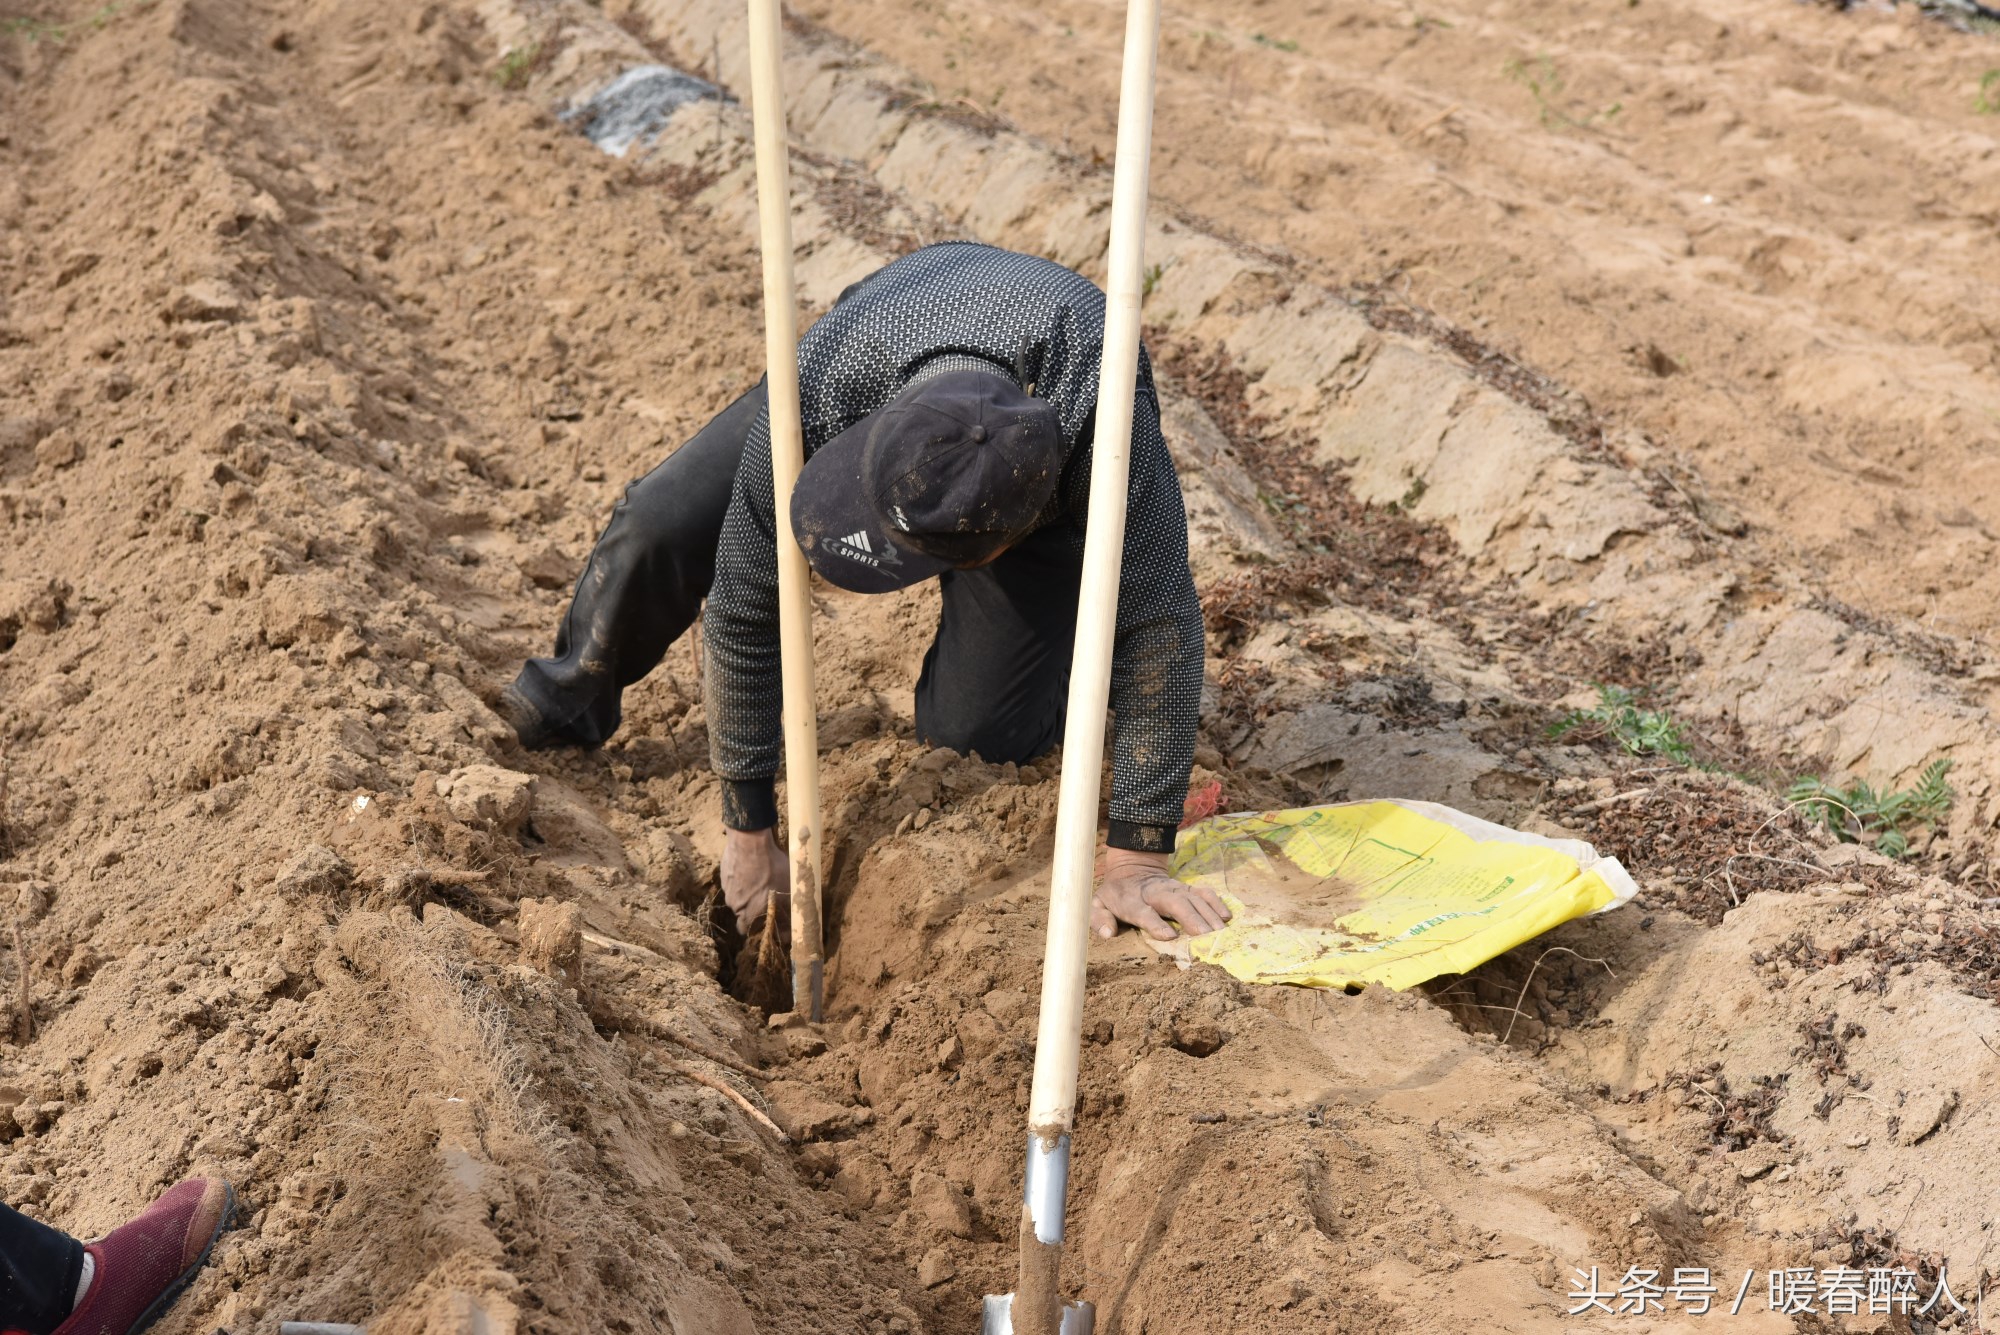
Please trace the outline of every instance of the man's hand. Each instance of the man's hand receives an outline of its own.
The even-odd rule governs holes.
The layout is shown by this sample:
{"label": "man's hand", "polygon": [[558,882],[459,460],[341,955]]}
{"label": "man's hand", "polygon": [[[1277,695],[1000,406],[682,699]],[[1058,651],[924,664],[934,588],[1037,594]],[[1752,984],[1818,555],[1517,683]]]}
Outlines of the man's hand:
{"label": "man's hand", "polygon": [[[727,830],[720,868],[720,881],[724,900],[735,915],[739,931],[748,937],[765,913],[774,903],[781,911],[788,905],[789,865],[785,851],[777,844],[774,830],[747,831]],[[789,932],[788,917],[777,924],[782,939]]]}
{"label": "man's hand", "polygon": [[1103,874],[1092,907],[1092,929],[1103,939],[1114,936],[1121,921],[1139,928],[1157,940],[1174,940],[1178,932],[1166,919],[1171,918],[1190,936],[1202,935],[1222,927],[1232,915],[1212,890],[1185,885],[1168,874],[1169,859],[1166,855],[1110,848],[1103,859]]}

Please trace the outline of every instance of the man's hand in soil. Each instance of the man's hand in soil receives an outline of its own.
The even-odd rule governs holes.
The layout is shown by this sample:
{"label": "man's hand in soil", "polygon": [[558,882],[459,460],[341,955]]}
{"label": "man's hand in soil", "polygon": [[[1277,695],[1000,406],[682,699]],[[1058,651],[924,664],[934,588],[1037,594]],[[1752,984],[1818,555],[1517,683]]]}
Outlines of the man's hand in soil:
{"label": "man's hand in soil", "polygon": [[[747,938],[773,903],[783,908],[788,904],[789,866],[785,851],[777,844],[774,830],[746,831],[728,829],[720,867],[720,879],[723,898],[736,917],[737,927]],[[788,932],[789,923],[781,920],[778,924],[781,936]]]}
{"label": "man's hand in soil", "polygon": [[1202,935],[1222,927],[1232,915],[1212,890],[1187,885],[1171,877],[1167,855],[1109,848],[1102,861],[1102,876],[1092,907],[1092,929],[1102,938],[1114,936],[1120,922],[1135,926],[1157,940],[1173,940],[1178,935],[1170,918],[1189,936]]}

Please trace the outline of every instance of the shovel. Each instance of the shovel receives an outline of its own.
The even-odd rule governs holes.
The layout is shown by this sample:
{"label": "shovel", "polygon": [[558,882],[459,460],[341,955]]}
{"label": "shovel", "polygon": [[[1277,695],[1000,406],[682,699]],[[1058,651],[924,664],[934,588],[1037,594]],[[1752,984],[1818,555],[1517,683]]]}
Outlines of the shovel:
{"label": "shovel", "polygon": [[984,1298],[981,1335],[1089,1335],[1095,1323],[1092,1304],[1062,1299],[1059,1282],[1079,1058],[1102,759],[1130,467],[1131,439],[1144,289],[1143,254],[1159,18],[1158,0],[1130,0],[1124,50],[1106,282],[1107,301],[1078,622],[1067,710],[1035,1066],[1030,1098],[1017,1288],[1012,1294]]}
{"label": "shovel", "polygon": [[789,855],[793,1011],[817,1023],[823,1018],[823,975],[820,885],[821,824],[808,565],[788,522],[793,489],[804,462],[797,369],[797,331],[789,200],[787,133],[782,98],[780,0],[748,0],[748,31],[766,335],[767,393],[775,503]]}

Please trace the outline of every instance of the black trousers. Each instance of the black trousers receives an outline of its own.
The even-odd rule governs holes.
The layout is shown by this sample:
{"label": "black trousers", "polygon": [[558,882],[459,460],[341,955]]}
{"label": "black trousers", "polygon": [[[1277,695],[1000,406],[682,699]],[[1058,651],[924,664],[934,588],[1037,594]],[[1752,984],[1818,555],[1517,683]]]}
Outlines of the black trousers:
{"label": "black trousers", "polygon": [[81,1242],[0,1203],[0,1330],[19,1330],[34,1335],[49,1335],[70,1313],[85,1254]]}
{"label": "black trousers", "polygon": [[[621,693],[660,662],[670,645],[693,624],[713,580],[719,536],[748,433],[764,400],[761,381],[653,470],[628,486],[585,565],[557,634],[553,656],[528,661],[512,686],[515,702],[531,708],[536,742],[593,746],[605,741],[621,723]],[[1081,573],[1069,536],[1053,527],[1031,536],[985,567],[941,575],[942,613],[916,688],[916,731],[927,742],[997,762],[1027,762],[1061,741]]]}

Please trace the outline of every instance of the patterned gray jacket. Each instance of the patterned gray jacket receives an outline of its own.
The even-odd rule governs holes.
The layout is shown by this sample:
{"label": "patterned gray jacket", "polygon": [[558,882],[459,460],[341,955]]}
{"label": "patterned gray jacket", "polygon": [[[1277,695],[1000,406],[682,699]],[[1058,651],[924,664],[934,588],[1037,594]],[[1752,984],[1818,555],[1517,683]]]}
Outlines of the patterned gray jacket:
{"label": "patterned gray jacket", "polygon": [[[1054,499],[1039,528],[1060,525],[1081,566],[1091,467],[1090,436],[1095,409],[1106,302],[1097,285],[1054,262],[970,242],[946,242],[907,254],[851,288],[799,342],[799,371],[804,447],[808,454],[912,384],[946,370],[971,366],[1004,371],[1054,407],[1070,450]],[[1204,647],[1201,612],[1188,563],[1186,518],[1177,476],[1163,433],[1149,362],[1142,349],[1135,412],[1127,526],[1123,547],[1111,694],[1115,717],[1110,844],[1115,847],[1170,851],[1183,808],[1197,725]],[[761,411],[749,433],[720,537],[715,576],[704,615],[705,679],[713,764],[726,783],[725,815],[774,809],[770,791],[782,752],[781,692],[769,420]]]}

